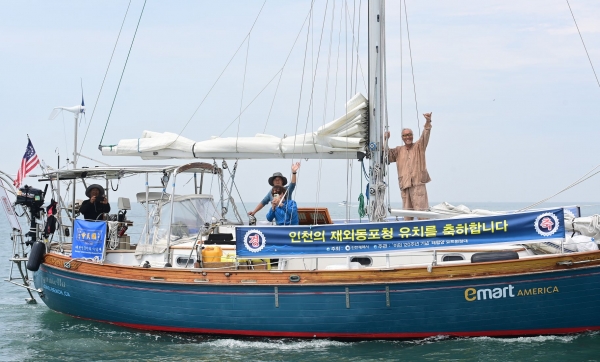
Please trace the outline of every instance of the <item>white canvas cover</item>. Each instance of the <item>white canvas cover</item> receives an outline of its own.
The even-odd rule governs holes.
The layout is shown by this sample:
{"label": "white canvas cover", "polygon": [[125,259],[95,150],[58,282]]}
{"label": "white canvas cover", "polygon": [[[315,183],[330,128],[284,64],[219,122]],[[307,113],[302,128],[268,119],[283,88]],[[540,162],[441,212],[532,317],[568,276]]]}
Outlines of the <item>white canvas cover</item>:
{"label": "white canvas cover", "polygon": [[251,159],[290,158],[294,157],[311,158],[356,158],[356,151],[362,151],[367,141],[368,119],[367,99],[359,93],[346,103],[347,114],[321,127],[315,132],[282,138],[273,135],[257,134],[253,137],[213,137],[209,140],[197,142],[185,137],[169,132],[160,133],[149,131],[144,131],[139,139],[128,139],[120,140],[116,146],[102,146],[102,155],[115,156],[139,156],[145,159],[185,158],[207,158]]}

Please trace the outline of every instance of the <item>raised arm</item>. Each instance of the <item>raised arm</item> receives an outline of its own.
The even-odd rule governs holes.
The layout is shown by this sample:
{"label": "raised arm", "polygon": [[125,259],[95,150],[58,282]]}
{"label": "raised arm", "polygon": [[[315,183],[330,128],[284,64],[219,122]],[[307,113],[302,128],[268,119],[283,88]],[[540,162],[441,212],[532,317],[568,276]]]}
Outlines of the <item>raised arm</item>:
{"label": "raised arm", "polygon": [[422,143],[424,148],[426,148],[428,144],[430,136],[430,133],[432,126],[431,122],[432,112],[431,112],[423,114],[426,120],[424,127],[423,133],[418,141]]}
{"label": "raised arm", "polygon": [[300,162],[296,162],[296,163],[292,165],[291,170],[292,172],[291,183],[295,184],[297,180],[297,172],[300,167]]}

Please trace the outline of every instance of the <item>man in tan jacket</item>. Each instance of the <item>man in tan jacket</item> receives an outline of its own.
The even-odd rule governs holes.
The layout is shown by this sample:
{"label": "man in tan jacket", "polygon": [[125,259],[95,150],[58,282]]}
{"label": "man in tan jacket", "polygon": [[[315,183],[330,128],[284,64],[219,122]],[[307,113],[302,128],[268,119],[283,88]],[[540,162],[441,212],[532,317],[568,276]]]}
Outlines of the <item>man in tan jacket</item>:
{"label": "man in tan jacket", "polygon": [[[388,159],[389,163],[396,162],[397,166],[398,178],[404,210],[427,210],[429,207],[426,187],[425,184],[431,181],[426,165],[425,152],[429,141],[431,128],[431,112],[424,114],[426,121],[422,135],[417,141],[413,143],[413,134],[412,130],[407,128],[402,130],[402,139],[405,144],[388,150]],[[388,131],[385,136],[386,140],[390,137]],[[412,220],[412,217],[405,217],[405,220]]]}

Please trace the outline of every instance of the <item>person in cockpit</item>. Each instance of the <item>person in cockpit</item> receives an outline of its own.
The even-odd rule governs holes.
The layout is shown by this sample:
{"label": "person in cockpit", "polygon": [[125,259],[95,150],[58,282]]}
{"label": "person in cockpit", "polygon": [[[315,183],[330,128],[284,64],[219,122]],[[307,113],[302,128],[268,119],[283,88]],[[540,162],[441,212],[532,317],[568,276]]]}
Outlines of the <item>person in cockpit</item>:
{"label": "person in cockpit", "polygon": [[105,196],[105,191],[103,187],[97,184],[93,184],[88,186],[85,193],[89,199],[82,202],[79,210],[86,220],[102,220],[101,215],[109,213],[111,209],[108,200]]}
{"label": "person in cockpit", "polygon": [[[286,198],[291,200],[293,192],[295,188],[297,179],[297,172],[300,167],[300,163],[296,162],[291,166],[292,176],[290,185],[286,186],[287,182],[287,178],[283,174],[279,172],[274,173],[268,180],[268,183],[272,186],[284,186],[287,191]],[[253,216],[265,206],[269,204],[273,199],[271,189],[260,203],[256,206],[254,210],[248,212],[248,215]]]}
{"label": "person in cockpit", "polygon": [[267,220],[271,222],[275,220],[277,225],[299,225],[298,210],[296,202],[286,197],[286,193],[288,190],[282,186],[273,186],[271,193],[273,199],[271,203],[271,207],[267,215]]}

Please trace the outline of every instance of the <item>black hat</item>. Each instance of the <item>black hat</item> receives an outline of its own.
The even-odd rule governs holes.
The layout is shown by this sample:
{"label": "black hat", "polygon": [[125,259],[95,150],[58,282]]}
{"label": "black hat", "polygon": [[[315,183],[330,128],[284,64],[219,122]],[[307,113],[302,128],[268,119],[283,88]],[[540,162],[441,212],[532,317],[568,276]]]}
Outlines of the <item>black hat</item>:
{"label": "black hat", "polygon": [[89,186],[88,186],[85,192],[86,197],[90,197],[90,194],[91,190],[95,188],[99,190],[99,196],[104,196],[105,192],[104,188],[101,185],[97,184],[93,184]]}
{"label": "black hat", "polygon": [[268,180],[269,184],[272,186],[274,186],[273,182],[276,177],[278,177],[282,178],[283,181],[282,186],[285,186],[287,183],[287,178],[282,175],[283,174],[279,172],[275,172]]}

